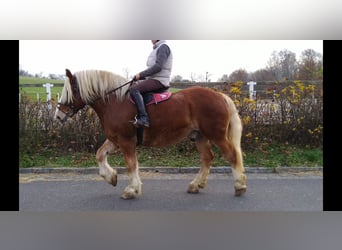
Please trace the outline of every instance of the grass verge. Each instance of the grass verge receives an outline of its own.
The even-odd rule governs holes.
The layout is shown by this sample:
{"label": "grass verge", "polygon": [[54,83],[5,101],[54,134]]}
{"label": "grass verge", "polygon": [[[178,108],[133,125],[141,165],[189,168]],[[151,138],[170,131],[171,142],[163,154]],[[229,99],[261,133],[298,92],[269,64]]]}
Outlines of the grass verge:
{"label": "grass verge", "polygon": [[[286,145],[272,145],[265,148],[256,150],[252,152],[244,152],[244,165],[250,167],[267,167],[271,168],[280,167],[323,167],[323,149],[317,149],[297,147]],[[149,167],[193,167],[200,166],[200,158],[195,148],[185,148],[173,146],[166,148],[151,148],[139,147],[137,150],[139,165]],[[71,152],[67,154],[58,154],[53,151],[47,151],[37,154],[19,154],[19,168],[36,167],[91,167],[98,166],[95,157],[95,153],[87,153]],[[108,157],[108,161],[111,166],[116,167],[125,166],[124,159],[119,152]],[[213,149],[215,157],[211,166],[231,166],[222,156],[218,149],[214,147]]]}

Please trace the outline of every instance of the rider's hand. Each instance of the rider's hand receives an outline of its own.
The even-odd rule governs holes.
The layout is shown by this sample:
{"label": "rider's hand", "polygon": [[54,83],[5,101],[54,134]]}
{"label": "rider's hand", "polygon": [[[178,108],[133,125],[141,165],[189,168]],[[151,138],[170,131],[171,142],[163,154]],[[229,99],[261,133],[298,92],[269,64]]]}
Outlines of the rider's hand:
{"label": "rider's hand", "polygon": [[133,78],[133,81],[138,81],[140,78],[140,74],[136,74]]}

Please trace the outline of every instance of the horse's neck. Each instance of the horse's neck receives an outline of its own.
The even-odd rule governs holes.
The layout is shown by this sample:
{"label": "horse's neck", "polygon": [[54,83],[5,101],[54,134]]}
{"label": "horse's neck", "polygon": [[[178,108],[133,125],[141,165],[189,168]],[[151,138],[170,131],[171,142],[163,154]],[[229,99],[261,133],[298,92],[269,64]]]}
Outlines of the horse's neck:
{"label": "horse's neck", "polygon": [[124,112],[128,112],[128,106],[131,105],[128,98],[126,97],[121,100],[120,100],[116,97],[114,95],[109,98],[110,99],[103,100],[101,99],[89,105],[96,113],[101,120],[102,120],[105,115],[108,116],[108,113],[116,114],[120,114]]}

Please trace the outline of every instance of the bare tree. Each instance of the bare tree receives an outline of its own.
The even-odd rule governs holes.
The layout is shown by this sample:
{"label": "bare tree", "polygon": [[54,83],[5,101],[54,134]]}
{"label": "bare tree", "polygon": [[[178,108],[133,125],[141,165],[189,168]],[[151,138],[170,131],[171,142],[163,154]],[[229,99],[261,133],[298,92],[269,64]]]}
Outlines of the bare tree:
{"label": "bare tree", "polygon": [[130,71],[128,67],[124,67],[126,68],[123,68],[124,76],[127,78],[125,79],[129,79],[130,78],[129,73],[130,75]]}
{"label": "bare tree", "polygon": [[272,78],[274,78],[270,80],[281,80],[281,72],[280,59],[278,56],[278,55],[277,51],[273,51],[269,60],[268,60],[266,69],[272,74]]}
{"label": "bare tree", "polygon": [[323,80],[323,66],[322,55],[318,53],[311,49],[308,49],[302,52],[301,57],[298,62],[296,58],[296,54],[286,49],[279,52],[273,51],[269,60],[268,60],[266,68],[263,68],[249,74],[243,69],[236,70],[229,75],[228,79],[224,78],[225,75],[217,81],[245,81],[249,80],[258,81],[270,81],[293,80]]}
{"label": "bare tree", "polygon": [[298,68],[296,58],[296,54],[290,51],[286,50],[283,50],[279,52],[279,56],[281,61],[281,65],[282,77],[284,79],[290,80],[294,80],[296,73]]}
{"label": "bare tree", "polygon": [[210,82],[211,81],[210,76],[213,75],[208,72],[206,72],[205,78],[205,82]]}
{"label": "bare tree", "polygon": [[219,79],[217,80],[220,82],[228,82],[229,80],[229,78],[227,74],[225,74]]}
{"label": "bare tree", "polygon": [[182,82],[183,79],[182,76],[178,75],[176,75],[172,78],[171,82]]}
{"label": "bare tree", "polygon": [[256,71],[255,72],[250,74],[250,79],[254,81],[270,81],[274,80],[274,78],[272,72],[266,69],[260,69]]}
{"label": "bare tree", "polygon": [[300,58],[298,75],[298,79],[305,80],[309,79],[313,80],[322,79],[323,75],[323,66],[322,55],[319,53],[311,49],[306,49],[308,50],[303,51]]}
{"label": "bare tree", "polygon": [[248,81],[249,76],[248,72],[244,69],[240,69],[236,70],[229,75],[229,81],[234,82],[238,81],[242,81],[244,82]]}
{"label": "bare tree", "polygon": [[271,57],[268,62],[268,65],[267,70],[269,70],[272,74],[274,78],[274,79],[271,80],[282,80],[286,79],[289,80],[293,80],[296,74],[298,67],[297,68],[296,54],[292,52],[285,49],[279,52],[276,51],[272,52]]}
{"label": "bare tree", "polygon": [[191,82],[196,82],[197,77],[196,74],[192,73],[190,75]]}

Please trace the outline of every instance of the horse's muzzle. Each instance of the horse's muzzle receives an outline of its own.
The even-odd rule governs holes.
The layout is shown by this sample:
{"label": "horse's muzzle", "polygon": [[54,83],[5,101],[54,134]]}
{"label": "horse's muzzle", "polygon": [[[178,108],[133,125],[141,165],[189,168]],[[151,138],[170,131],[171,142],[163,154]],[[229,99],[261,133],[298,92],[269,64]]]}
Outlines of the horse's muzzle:
{"label": "horse's muzzle", "polygon": [[62,121],[60,122],[65,122],[67,120],[68,116],[67,114],[63,112],[58,109],[57,108],[54,119],[57,120]]}

